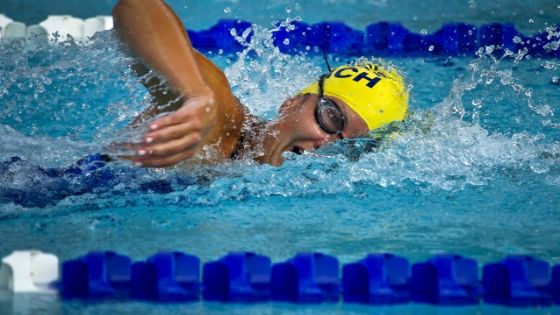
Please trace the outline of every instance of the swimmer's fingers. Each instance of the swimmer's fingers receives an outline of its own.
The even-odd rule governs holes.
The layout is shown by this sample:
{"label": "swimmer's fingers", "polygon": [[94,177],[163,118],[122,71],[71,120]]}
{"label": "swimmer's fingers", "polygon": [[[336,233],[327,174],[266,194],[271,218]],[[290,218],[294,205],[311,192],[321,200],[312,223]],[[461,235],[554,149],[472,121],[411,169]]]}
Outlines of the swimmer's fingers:
{"label": "swimmer's fingers", "polygon": [[[182,152],[189,151],[189,152],[196,148],[201,142],[203,135],[199,132],[192,132],[187,135],[183,137],[169,141],[148,146],[140,147],[137,151],[137,156],[143,159],[150,159],[156,157],[166,157],[178,154]],[[187,157],[189,158],[193,156],[192,155]]]}
{"label": "swimmer's fingers", "polygon": [[213,97],[193,97],[186,101],[184,105],[180,109],[173,113],[158,119],[149,125],[149,128],[151,132],[171,126],[184,123],[189,120],[196,119],[206,122],[206,126],[215,119],[216,111],[215,107],[216,107]]}
{"label": "swimmer's fingers", "polygon": [[166,127],[156,131],[145,134],[144,139],[145,146],[147,145],[164,142],[176,139],[181,138],[190,133],[203,133],[202,126],[198,120],[193,119],[181,124],[174,125]]}
{"label": "swimmer's fingers", "polygon": [[158,168],[163,167],[167,167],[175,165],[184,160],[191,158],[195,153],[195,149],[191,149],[193,150],[185,151],[180,153],[165,157],[157,157],[146,159],[140,159],[134,158],[130,159],[138,166],[147,167],[156,167]]}

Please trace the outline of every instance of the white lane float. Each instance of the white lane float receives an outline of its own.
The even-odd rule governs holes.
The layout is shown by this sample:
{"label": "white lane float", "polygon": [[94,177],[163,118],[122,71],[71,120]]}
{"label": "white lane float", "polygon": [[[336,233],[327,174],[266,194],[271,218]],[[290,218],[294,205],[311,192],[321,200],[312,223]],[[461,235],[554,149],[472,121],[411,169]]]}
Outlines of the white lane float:
{"label": "white lane float", "polygon": [[50,285],[59,279],[59,260],[55,255],[35,250],[27,250],[25,251],[15,251],[10,255],[3,258],[0,268],[0,289],[10,291],[14,293],[54,293],[58,292]]}
{"label": "white lane float", "polygon": [[0,39],[4,39],[4,41],[10,41],[20,39],[24,39],[28,41],[28,47],[33,45],[37,46],[49,42],[64,41],[70,36],[77,42],[84,43],[88,43],[89,39],[98,32],[109,30],[113,28],[113,20],[111,16],[97,16],[86,19],[82,19],[67,15],[51,15],[45,20],[36,25],[28,25],[13,20],[0,13]]}

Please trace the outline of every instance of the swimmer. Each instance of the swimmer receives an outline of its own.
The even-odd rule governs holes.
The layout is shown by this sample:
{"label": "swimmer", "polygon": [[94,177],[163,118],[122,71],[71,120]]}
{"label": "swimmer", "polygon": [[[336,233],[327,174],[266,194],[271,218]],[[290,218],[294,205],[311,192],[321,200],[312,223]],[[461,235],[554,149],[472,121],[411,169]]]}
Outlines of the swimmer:
{"label": "swimmer", "polygon": [[[135,155],[126,157],[141,167],[169,167],[187,160],[215,163],[234,158],[252,158],[261,163],[280,165],[284,162],[283,153],[289,151],[297,153],[315,150],[324,145],[338,140],[368,136],[370,132],[392,123],[404,120],[408,107],[408,93],[403,80],[396,72],[372,63],[337,67],[297,94],[285,100],[279,109],[279,116],[271,121],[263,122],[251,115],[233,94],[227,79],[223,72],[207,58],[193,48],[184,26],[172,10],[162,0],[119,0],[113,11],[115,28],[132,53],[140,62],[133,67],[152,96],[155,104],[137,118],[136,123],[146,121],[166,112],[170,112],[150,122],[142,143],[135,145]],[[158,75],[148,75],[150,71]]]}

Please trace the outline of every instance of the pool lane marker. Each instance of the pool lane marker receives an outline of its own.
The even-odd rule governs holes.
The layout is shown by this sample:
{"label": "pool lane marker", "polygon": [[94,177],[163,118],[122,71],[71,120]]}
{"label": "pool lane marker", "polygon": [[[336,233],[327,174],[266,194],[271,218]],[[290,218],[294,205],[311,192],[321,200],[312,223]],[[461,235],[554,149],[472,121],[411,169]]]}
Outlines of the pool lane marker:
{"label": "pool lane marker", "polygon": [[[320,55],[324,52],[338,55],[357,56],[367,55],[409,57],[440,56],[475,56],[479,53],[492,53],[499,56],[504,55],[506,49],[515,54],[519,53],[550,58],[560,58],[560,24],[549,27],[544,31],[528,36],[521,33],[512,24],[490,23],[477,26],[465,23],[447,23],[431,34],[419,34],[406,29],[401,23],[389,22],[380,22],[369,24],[364,31],[355,29],[341,22],[324,22],[309,24],[299,21],[292,21],[289,27],[279,28],[272,33],[274,45],[283,53],[292,54]],[[31,31],[22,23],[10,19],[0,14],[0,40],[3,35],[5,41],[23,39],[29,41],[33,44],[63,40],[70,36],[78,43],[87,44],[95,33],[113,28],[113,20],[111,16],[96,16],[85,20],[67,15],[52,15],[37,25],[33,25]],[[222,19],[209,29],[196,31],[188,30],[191,41],[194,47],[208,54],[232,54],[247,49],[253,35],[252,22],[230,19]],[[241,37],[245,43],[238,42]]]}
{"label": "pool lane marker", "polygon": [[338,258],[315,252],[300,253],[284,262],[272,263],[269,257],[250,252],[232,252],[215,261],[206,262],[202,266],[198,257],[180,252],[160,252],[143,261],[134,262],[127,256],[110,251],[96,251],[62,263],[60,276],[57,256],[38,251],[16,251],[3,259],[0,269],[0,290],[6,290],[16,293],[49,293],[58,292],[63,299],[101,300],[112,299],[122,300],[131,299],[164,302],[187,302],[200,300],[230,302],[286,301],[296,303],[344,302],[380,305],[410,303],[425,303],[437,305],[475,305],[481,302],[517,307],[539,307],[560,304],[560,265],[551,267],[548,262],[523,255],[509,256],[497,262],[483,265],[481,280],[478,275],[479,265],[475,260],[459,255],[437,255],[425,261],[410,265],[406,258],[388,253],[370,254],[358,261],[342,266],[342,278]]}
{"label": "pool lane marker", "polygon": [[11,19],[1,14],[0,15],[0,40],[3,42],[8,42],[16,40],[21,40],[26,41],[28,47],[38,46],[47,43],[54,43],[58,41],[65,41],[70,37],[78,43],[86,44],[90,42],[90,38],[99,32],[113,29],[113,20],[111,16],[98,16],[89,18],[85,20],[67,15],[51,15],[45,20],[37,24],[27,26],[26,24]]}
{"label": "pool lane marker", "polygon": [[54,255],[35,250],[28,251],[15,251],[10,255],[3,258],[0,267],[0,290],[4,289],[16,293],[57,293],[57,290],[50,285],[59,279],[59,263],[58,258]]}

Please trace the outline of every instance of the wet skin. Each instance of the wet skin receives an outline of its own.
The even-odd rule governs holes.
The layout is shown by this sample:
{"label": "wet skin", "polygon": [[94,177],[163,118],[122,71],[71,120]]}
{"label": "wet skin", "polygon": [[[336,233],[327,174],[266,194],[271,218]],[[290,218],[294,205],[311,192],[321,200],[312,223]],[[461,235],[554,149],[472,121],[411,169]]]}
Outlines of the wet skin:
{"label": "wet skin", "polygon": [[329,98],[339,106],[343,113],[347,122],[341,134],[339,135],[330,134],[321,129],[315,117],[315,111],[319,98],[318,94],[309,94],[307,95],[300,95],[290,98],[284,102],[280,108],[280,112],[278,117],[266,125],[266,132],[263,139],[264,153],[261,157],[257,158],[258,162],[274,165],[280,165],[284,162],[283,153],[289,151],[298,153],[304,151],[310,151],[315,150],[324,145],[345,138],[355,138],[365,136],[368,132],[368,128],[365,122],[351,109],[341,100],[337,98]]}
{"label": "wet skin", "polygon": [[[127,45],[131,54],[138,57],[139,62],[134,68],[153,97],[154,106],[145,111],[135,122],[140,123],[160,114],[163,104],[170,113],[149,123],[149,132],[143,135],[144,142],[133,146],[137,155],[122,157],[144,167],[169,167],[188,160],[206,163],[218,163],[235,156],[249,156],[261,163],[281,165],[284,160],[282,153],[287,151],[298,152],[315,149],[341,138],[354,138],[367,134],[368,129],[364,121],[340,99],[332,98],[339,106],[345,117],[345,128],[340,135],[332,135],[322,130],[314,117],[319,96],[315,94],[301,95],[289,98],[282,104],[277,118],[264,124],[251,124],[255,119],[232,93],[229,83],[223,72],[207,58],[193,48],[184,26],[171,9],[162,0],[119,0],[113,11],[115,27],[120,37]],[[249,142],[242,149],[239,153],[241,142]],[[207,155],[207,148],[212,148],[213,154]],[[251,130],[242,132],[247,125]],[[147,75],[151,70],[154,75]],[[259,146],[263,149],[255,150]],[[257,153],[246,152],[252,150]]]}

